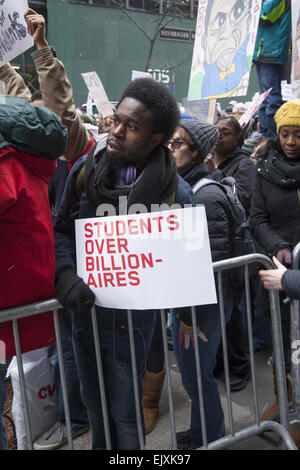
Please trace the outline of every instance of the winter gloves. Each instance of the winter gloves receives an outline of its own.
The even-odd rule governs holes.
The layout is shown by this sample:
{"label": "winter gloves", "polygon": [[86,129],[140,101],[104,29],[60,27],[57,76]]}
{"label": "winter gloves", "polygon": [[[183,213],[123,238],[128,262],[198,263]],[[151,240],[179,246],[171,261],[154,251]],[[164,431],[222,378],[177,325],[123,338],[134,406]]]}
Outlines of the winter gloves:
{"label": "winter gloves", "polygon": [[286,266],[291,264],[292,262],[292,257],[291,252],[289,248],[284,248],[282,249],[281,249],[277,252],[276,257],[280,263]]}
{"label": "winter gloves", "polygon": [[64,307],[76,310],[77,312],[85,314],[89,313],[95,302],[95,296],[91,289],[87,286],[81,278],[77,276],[75,269],[70,266],[64,266],[57,271],[55,280],[56,292],[56,296],[59,301]]}

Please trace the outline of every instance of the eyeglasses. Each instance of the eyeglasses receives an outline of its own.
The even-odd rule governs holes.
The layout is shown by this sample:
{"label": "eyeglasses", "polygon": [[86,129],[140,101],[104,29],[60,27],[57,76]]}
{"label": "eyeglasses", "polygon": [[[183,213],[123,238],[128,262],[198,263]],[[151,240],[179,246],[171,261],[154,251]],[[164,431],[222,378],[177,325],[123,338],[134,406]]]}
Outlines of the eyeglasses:
{"label": "eyeglasses", "polygon": [[180,149],[183,143],[184,145],[185,141],[181,140],[177,140],[179,139],[175,140],[171,140],[168,142],[168,146],[169,144],[173,149],[174,150]]}

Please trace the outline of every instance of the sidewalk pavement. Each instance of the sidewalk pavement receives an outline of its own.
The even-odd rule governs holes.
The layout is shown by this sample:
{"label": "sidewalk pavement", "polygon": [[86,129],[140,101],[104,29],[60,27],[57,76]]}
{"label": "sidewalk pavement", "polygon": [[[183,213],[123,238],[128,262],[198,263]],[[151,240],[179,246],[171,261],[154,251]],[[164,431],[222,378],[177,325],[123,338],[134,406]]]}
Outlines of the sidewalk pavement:
{"label": "sidewalk pavement", "polygon": [[[171,369],[172,395],[173,397],[176,431],[181,431],[189,428],[190,414],[190,401],[181,383],[181,377],[175,361],[173,352],[169,352],[169,358]],[[166,381],[161,398],[159,416],[156,427],[151,433],[146,436],[145,450],[172,450],[172,439],[170,422]],[[255,353],[255,368],[258,403],[259,414],[274,401],[272,374],[271,368],[267,365],[267,361],[271,354],[270,350]],[[231,394],[232,402],[232,410],[234,426],[234,430],[237,431],[255,423],[254,400],[253,401],[252,381],[249,381],[246,389]],[[279,448],[279,436],[272,432],[268,432],[264,438],[256,436],[250,437],[243,441],[230,446],[227,450],[269,450]],[[79,437],[74,440],[74,450],[87,450],[91,449],[91,434],[89,432],[84,435]],[[226,431],[228,433],[228,408],[225,388],[223,383],[219,380],[219,388],[225,417]],[[61,448],[68,449],[67,445]]]}

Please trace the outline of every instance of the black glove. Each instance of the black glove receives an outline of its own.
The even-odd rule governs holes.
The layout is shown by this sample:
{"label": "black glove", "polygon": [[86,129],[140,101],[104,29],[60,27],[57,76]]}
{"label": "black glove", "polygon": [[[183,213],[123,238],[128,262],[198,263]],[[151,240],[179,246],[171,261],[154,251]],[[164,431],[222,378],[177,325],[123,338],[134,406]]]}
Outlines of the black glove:
{"label": "black glove", "polygon": [[287,248],[282,248],[284,249],[281,249],[277,252],[276,257],[279,261],[282,264],[286,266],[291,264],[292,262],[292,257],[291,250]]}
{"label": "black glove", "polygon": [[65,266],[57,271],[55,280],[56,296],[59,301],[64,307],[72,309],[84,314],[89,313],[95,302],[95,295],[89,287],[84,282],[80,277],[78,277],[74,268],[70,266]]}

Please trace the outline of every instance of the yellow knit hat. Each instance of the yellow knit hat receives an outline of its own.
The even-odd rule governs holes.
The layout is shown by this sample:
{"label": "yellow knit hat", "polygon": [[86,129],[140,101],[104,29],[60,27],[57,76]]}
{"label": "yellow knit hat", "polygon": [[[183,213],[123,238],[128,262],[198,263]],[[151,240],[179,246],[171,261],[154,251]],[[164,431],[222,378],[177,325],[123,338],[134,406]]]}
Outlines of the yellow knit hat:
{"label": "yellow knit hat", "polygon": [[281,126],[296,126],[300,127],[300,99],[295,99],[290,101],[289,101],[282,105],[275,114],[274,119],[276,123],[277,134]]}

